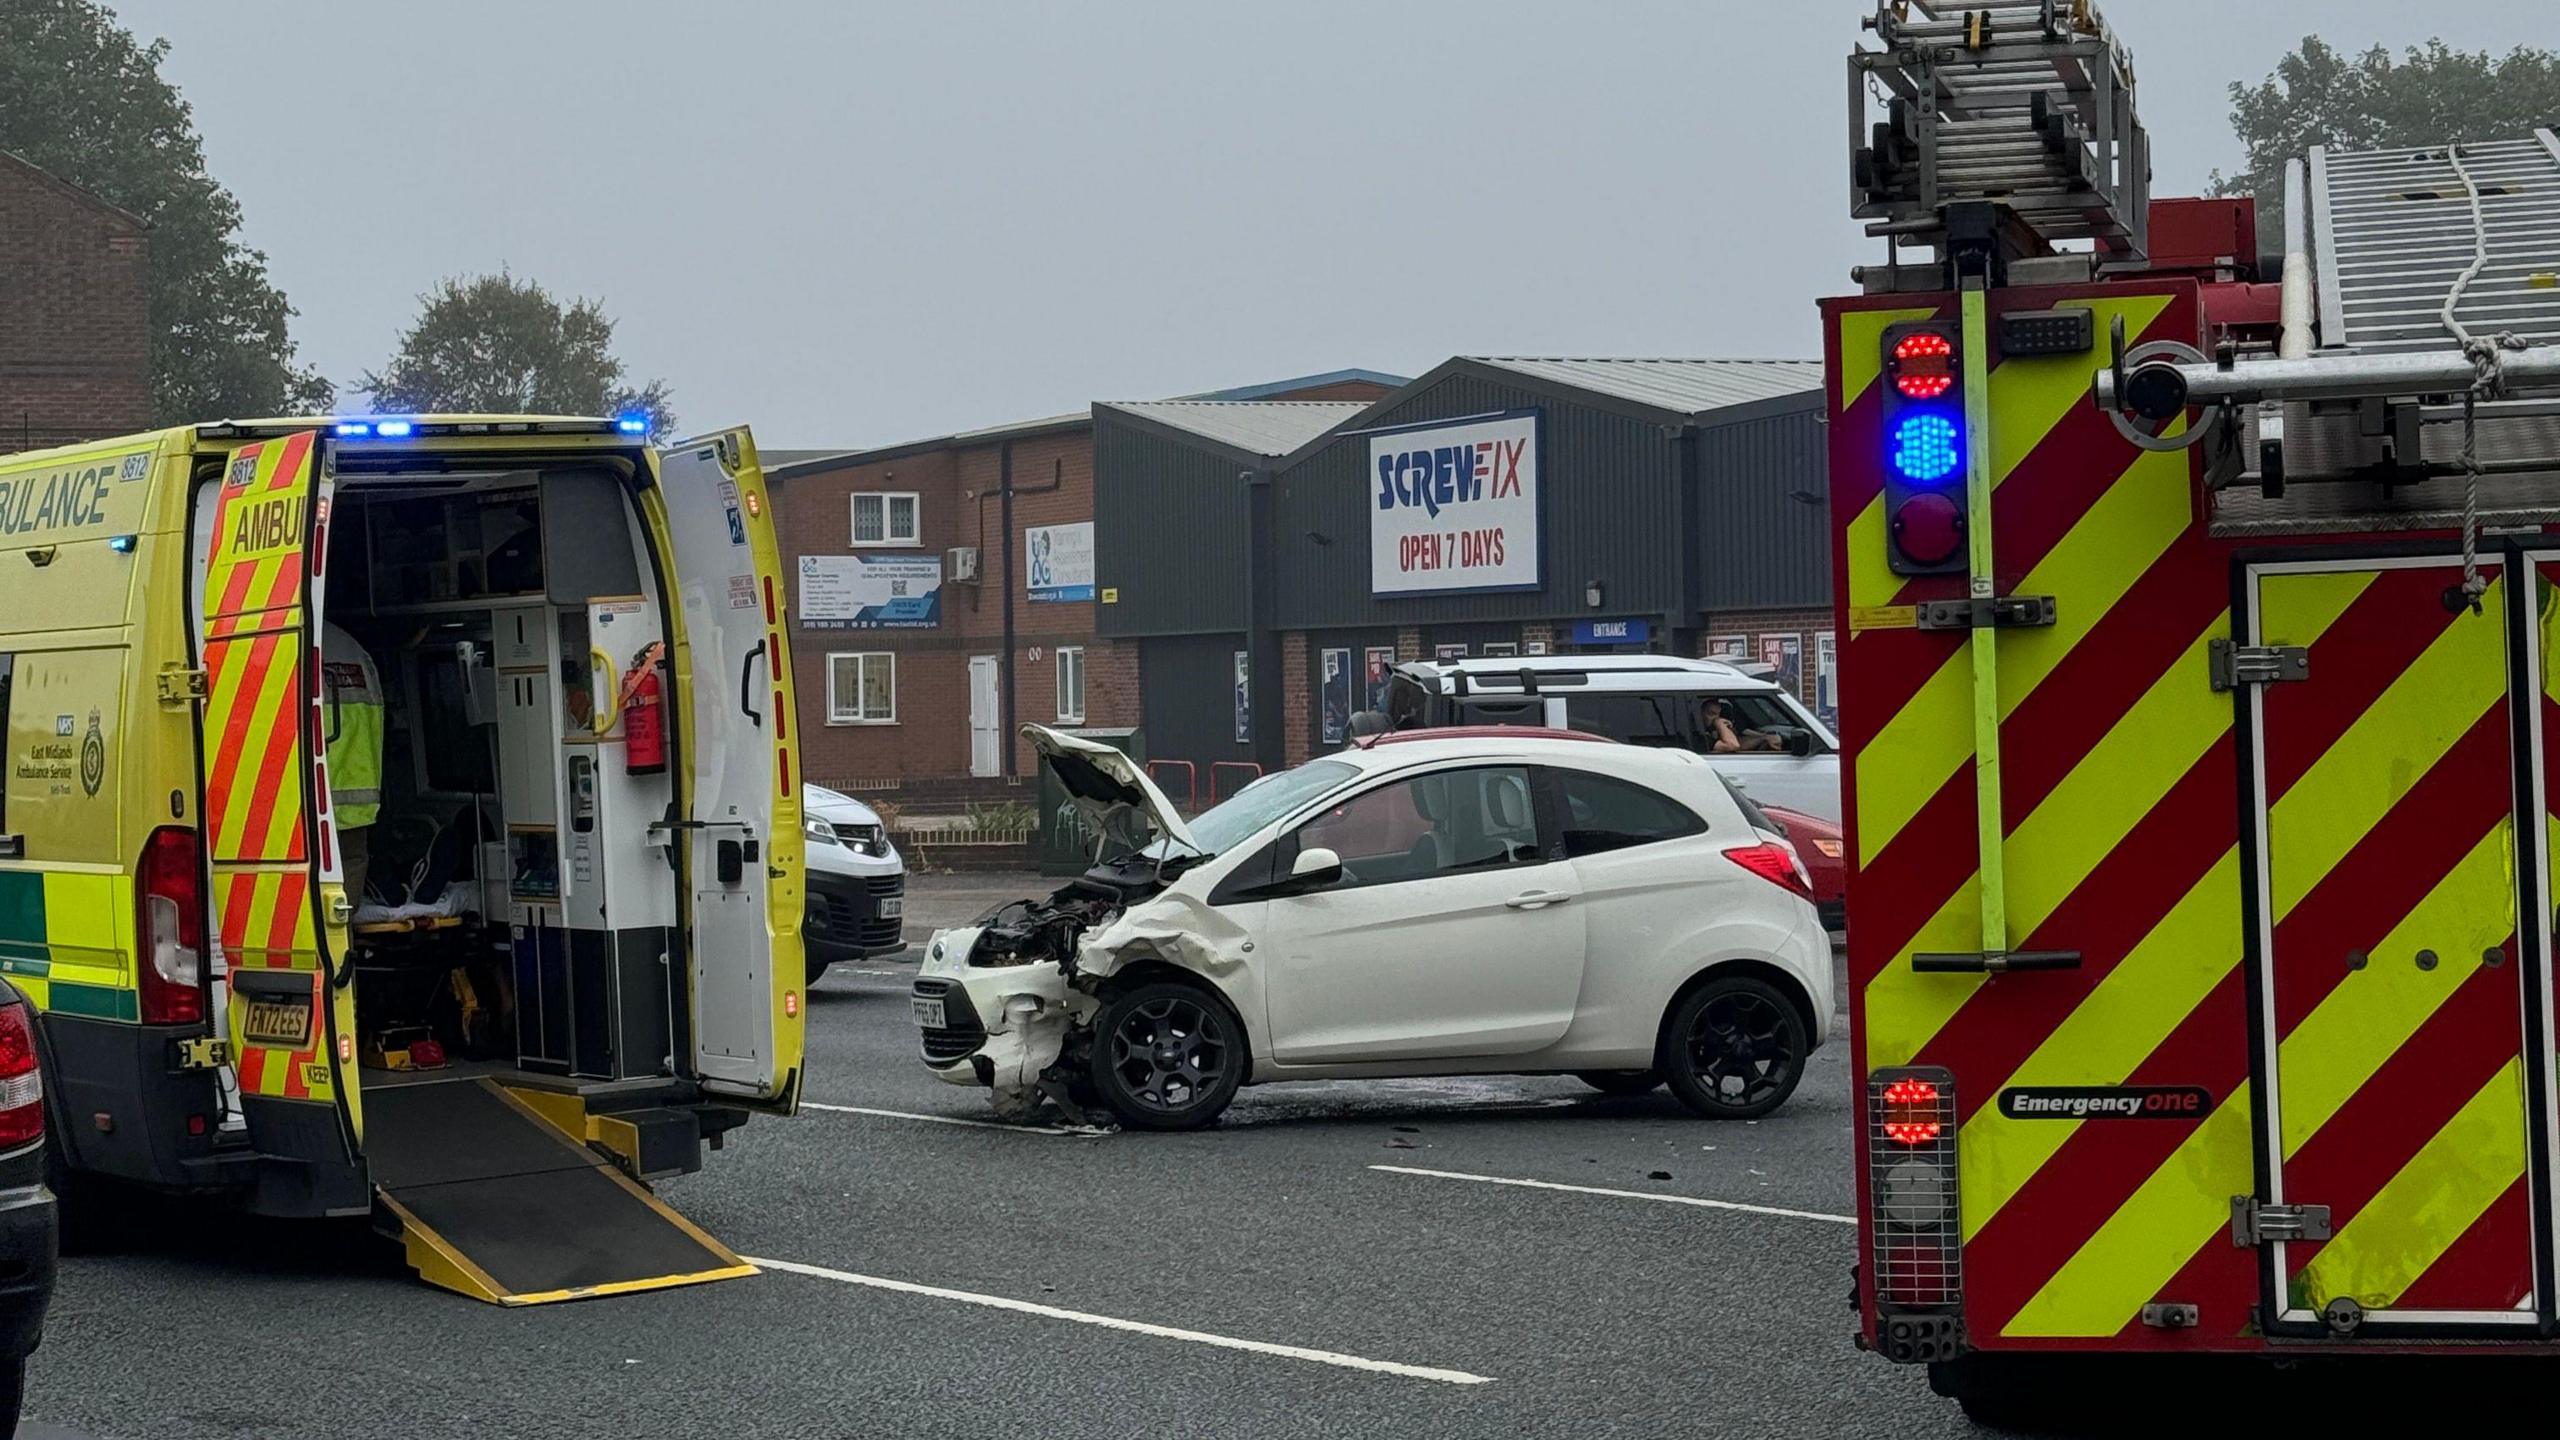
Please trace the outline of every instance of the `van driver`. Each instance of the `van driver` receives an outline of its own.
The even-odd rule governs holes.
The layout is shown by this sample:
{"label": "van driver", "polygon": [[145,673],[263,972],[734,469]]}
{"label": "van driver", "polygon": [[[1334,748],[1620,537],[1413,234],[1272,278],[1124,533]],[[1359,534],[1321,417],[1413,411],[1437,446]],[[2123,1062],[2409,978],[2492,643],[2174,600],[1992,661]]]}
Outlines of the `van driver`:
{"label": "van driver", "polygon": [[1738,729],[1726,714],[1723,701],[1717,697],[1708,697],[1700,703],[1699,728],[1713,753],[1731,753],[1784,750],[1784,742],[1779,736],[1755,729]]}

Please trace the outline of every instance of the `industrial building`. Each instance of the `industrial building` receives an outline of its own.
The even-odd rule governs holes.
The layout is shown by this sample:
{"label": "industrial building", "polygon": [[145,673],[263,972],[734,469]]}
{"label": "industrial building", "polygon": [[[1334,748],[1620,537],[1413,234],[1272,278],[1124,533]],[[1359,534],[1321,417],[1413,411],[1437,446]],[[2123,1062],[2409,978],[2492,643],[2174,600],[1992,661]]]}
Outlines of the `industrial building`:
{"label": "industrial building", "polygon": [[1148,406],[1095,407],[1095,545],[1100,640],[1133,651],[1147,755],[1199,776],[1204,799],[1245,775],[1297,762],[1342,742],[1349,713],[1370,706],[1388,664],[1422,657],[1630,650],[1767,660],[1821,711],[1834,705],[1819,364],[1795,361],[1455,358],[1282,454],[1257,454],[1254,441],[1179,430]]}

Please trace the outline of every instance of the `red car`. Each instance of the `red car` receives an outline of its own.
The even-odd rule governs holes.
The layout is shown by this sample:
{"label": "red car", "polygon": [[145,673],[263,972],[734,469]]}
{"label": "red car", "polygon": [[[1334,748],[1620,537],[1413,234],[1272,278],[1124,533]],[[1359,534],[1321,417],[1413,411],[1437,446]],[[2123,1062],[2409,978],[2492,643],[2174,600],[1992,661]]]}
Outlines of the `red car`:
{"label": "red car", "polygon": [[1800,811],[1763,803],[1759,808],[1780,826],[1795,847],[1808,873],[1819,913],[1826,930],[1841,931],[1845,924],[1845,867],[1843,835],[1840,825]]}

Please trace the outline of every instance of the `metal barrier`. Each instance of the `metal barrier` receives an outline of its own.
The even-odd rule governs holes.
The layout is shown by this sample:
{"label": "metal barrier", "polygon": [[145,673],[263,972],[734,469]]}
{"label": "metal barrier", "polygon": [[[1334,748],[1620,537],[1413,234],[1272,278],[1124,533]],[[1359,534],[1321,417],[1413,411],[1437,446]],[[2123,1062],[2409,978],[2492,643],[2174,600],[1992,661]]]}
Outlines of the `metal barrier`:
{"label": "metal barrier", "polygon": [[[1193,813],[1198,807],[1198,779],[1197,766],[1192,761],[1163,759],[1146,761],[1145,771],[1149,777],[1184,814]],[[1164,775],[1177,770],[1185,776],[1182,790],[1178,794],[1165,782]]]}
{"label": "metal barrier", "polygon": [[[1210,798],[1213,805],[1222,802],[1238,790],[1262,777],[1264,769],[1258,762],[1216,761],[1210,764]],[[1222,775],[1232,775],[1241,773],[1244,778],[1231,790],[1223,787],[1221,779]]]}

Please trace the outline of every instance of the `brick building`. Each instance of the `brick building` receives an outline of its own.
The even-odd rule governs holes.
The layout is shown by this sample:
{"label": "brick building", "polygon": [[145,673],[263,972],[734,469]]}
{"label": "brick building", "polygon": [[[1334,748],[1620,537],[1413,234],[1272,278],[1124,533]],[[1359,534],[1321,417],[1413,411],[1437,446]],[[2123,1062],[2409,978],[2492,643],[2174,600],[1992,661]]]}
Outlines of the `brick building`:
{"label": "brick building", "polygon": [[[1094,574],[1094,414],[1090,410],[774,467],[784,557],[795,577],[791,611],[806,774],[819,783],[926,804],[997,797],[1038,769],[1035,755],[1016,733],[1023,722],[1102,728],[1138,725],[1141,682],[1137,647],[1097,634],[1096,614],[1104,595]],[[1328,421],[1389,392],[1401,378],[1365,371],[1343,371],[1221,392],[1184,403],[1281,412],[1322,400]]]}
{"label": "brick building", "polygon": [[145,222],[5,151],[0,151],[0,452],[47,447],[141,430],[151,423],[151,338]]}

